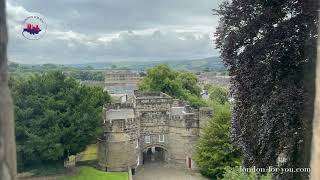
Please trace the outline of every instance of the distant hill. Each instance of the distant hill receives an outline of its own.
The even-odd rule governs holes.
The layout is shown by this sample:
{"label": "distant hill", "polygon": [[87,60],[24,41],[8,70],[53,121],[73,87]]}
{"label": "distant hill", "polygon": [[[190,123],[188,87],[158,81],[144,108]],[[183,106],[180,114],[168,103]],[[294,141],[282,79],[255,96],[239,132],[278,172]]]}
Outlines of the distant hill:
{"label": "distant hill", "polygon": [[154,61],[145,61],[111,62],[88,63],[78,64],[21,64],[12,62],[8,62],[10,72],[45,72],[49,70],[61,70],[65,71],[82,70],[103,71],[106,69],[126,69],[136,71],[143,71],[156,65],[163,64],[167,64],[174,69],[179,70],[185,70],[197,72],[198,71],[206,71],[221,72],[223,73],[227,71],[222,61],[219,57],[209,57],[204,59],[182,60],[176,60]]}
{"label": "distant hill", "polygon": [[178,70],[182,70],[201,71],[205,70],[216,71],[225,71],[226,69],[223,64],[221,59],[218,57],[209,57],[207,58],[202,59],[184,60],[177,60],[155,61],[145,61],[141,62],[137,61],[123,62],[117,62],[95,63],[73,64],[65,64],[63,65],[67,67],[80,68],[84,68],[90,66],[95,69],[127,69],[139,71],[143,71],[144,70],[152,67],[159,64],[167,64],[171,67]]}

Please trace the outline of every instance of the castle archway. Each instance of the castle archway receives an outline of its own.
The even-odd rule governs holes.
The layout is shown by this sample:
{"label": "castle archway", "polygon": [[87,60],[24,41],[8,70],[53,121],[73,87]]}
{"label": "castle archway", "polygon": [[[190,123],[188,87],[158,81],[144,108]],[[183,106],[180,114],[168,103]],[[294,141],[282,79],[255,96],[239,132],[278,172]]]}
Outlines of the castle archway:
{"label": "castle archway", "polygon": [[167,162],[168,160],[168,155],[169,155],[168,151],[165,147],[161,146],[154,145],[152,146],[148,146],[143,149],[143,164],[154,162]]}

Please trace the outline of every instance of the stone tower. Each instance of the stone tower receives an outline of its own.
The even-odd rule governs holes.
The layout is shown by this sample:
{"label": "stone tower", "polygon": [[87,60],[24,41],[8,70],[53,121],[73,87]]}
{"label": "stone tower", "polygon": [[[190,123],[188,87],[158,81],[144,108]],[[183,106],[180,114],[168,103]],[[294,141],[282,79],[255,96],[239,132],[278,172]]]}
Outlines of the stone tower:
{"label": "stone tower", "polygon": [[194,109],[184,102],[174,99],[166,94],[159,92],[143,92],[135,91],[131,102],[108,105],[104,110],[104,121],[103,125],[105,130],[104,136],[99,141],[99,148],[98,156],[99,166],[103,169],[109,171],[124,171],[128,168],[135,169],[141,165],[153,161],[164,161],[168,163],[174,164],[183,168],[196,169],[197,167],[194,161],[195,148],[200,136],[201,127],[206,121],[212,117],[212,109],[206,108]]}
{"label": "stone tower", "polygon": [[139,165],[138,162],[138,150],[137,146],[138,142],[138,123],[136,118],[134,118],[134,111],[131,104],[115,104],[109,106],[103,110],[104,118],[104,136],[98,140],[98,147],[99,165],[103,170],[110,171],[126,171],[129,166],[134,168]]}

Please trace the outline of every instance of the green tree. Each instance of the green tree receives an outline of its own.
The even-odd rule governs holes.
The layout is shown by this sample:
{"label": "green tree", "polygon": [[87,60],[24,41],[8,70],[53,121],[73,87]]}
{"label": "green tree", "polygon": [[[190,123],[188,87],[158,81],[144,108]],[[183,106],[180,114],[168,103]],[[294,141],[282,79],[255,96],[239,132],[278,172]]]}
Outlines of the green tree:
{"label": "green tree", "polygon": [[219,108],[218,112],[215,108],[215,114],[213,120],[209,121],[208,125],[204,130],[203,135],[201,136],[199,144],[197,148],[197,155],[196,160],[202,174],[211,178],[212,179],[216,179],[221,178],[224,172],[224,167],[228,166],[232,167],[240,165],[239,152],[232,144],[230,136],[230,126],[231,122],[230,105],[224,105],[224,108]]}
{"label": "green tree", "polygon": [[80,70],[73,70],[68,73],[70,77],[84,81],[87,80],[98,81],[102,81],[104,80],[104,76],[102,72],[100,71],[96,71]]}
{"label": "green tree", "polygon": [[171,96],[187,101],[194,107],[204,106],[205,102],[201,99],[200,95],[201,89],[198,85],[198,81],[196,76],[190,72],[182,71],[175,71],[171,69],[168,65],[162,64],[149,69],[148,68],[146,75],[140,83],[139,81],[139,89],[145,91],[160,91],[166,93]]}
{"label": "green tree", "polygon": [[185,71],[181,71],[180,73],[179,71],[177,78],[176,76],[176,81],[180,82],[183,89],[185,89],[189,93],[197,96],[200,97],[201,89],[198,85],[198,78],[193,73]]}
{"label": "green tree", "polygon": [[88,65],[82,69],[89,70],[94,70],[94,68],[92,66]]}
{"label": "green tree", "polygon": [[227,167],[224,169],[225,171],[224,175],[223,173],[223,178],[220,179],[223,180],[258,180],[256,179],[265,180],[272,180],[272,175],[273,174],[269,173],[265,175],[258,175],[257,173],[253,172],[243,172],[245,171],[241,170],[241,167]]}
{"label": "green tree", "polygon": [[180,85],[176,80],[175,82],[177,75],[178,77],[178,73],[174,71],[168,66],[164,64],[162,64],[147,70],[147,74],[139,84],[139,89],[147,91],[160,91],[168,94],[174,96],[179,96],[182,94],[181,90],[182,90]]}
{"label": "green tree", "polygon": [[117,66],[113,64],[112,66],[111,64],[111,69],[117,69]]}
{"label": "green tree", "polygon": [[95,140],[97,136],[101,133],[102,109],[103,104],[110,101],[110,96],[103,92],[101,88],[82,86],[75,80],[71,78],[67,78],[61,71],[51,71],[42,75],[36,75],[23,79],[19,79],[11,78],[10,83],[14,101],[15,108],[16,130],[17,151],[20,168],[26,165],[32,164],[58,161],[62,161],[69,156],[81,152],[87,145]]}
{"label": "green tree", "polygon": [[210,95],[209,97],[210,99],[211,100],[220,104],[226,104],[224,103],[228,102],[228,96],[229,98],[228,90],[226,88],[219,86],[210,86],[208,89],[208,91]]}

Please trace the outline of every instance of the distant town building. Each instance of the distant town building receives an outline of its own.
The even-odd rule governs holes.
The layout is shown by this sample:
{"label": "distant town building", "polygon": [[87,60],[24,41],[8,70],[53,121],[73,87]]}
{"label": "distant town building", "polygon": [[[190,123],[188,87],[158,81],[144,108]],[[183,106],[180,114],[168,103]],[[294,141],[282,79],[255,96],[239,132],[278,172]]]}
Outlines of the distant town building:
{"label": "distant town building", "polygon": [[222,76],[220,75],[218,76],[209,72],[207,73],[202,73],[199,75],[198,76],[199,84],[204,85],[212,85],[225,86],[229,87],[230,85],[230,76]]}
{"label": "distant town building", "polygon": [[210,97],[208,90],[202,90],[201,95],[202,98],[206,100],[208,100]]}
{"label": "distant town building", "polygon": [[134,72],[127,70],[110,70],[112,71],[107,71],[105,74],[105,88],[104,90],[109,92],[111,94],[125,94],[132,95],[134,90],[136,90],[138,81],[141,79],[139,74],[138,72]]}
{"label": "distant town building", "polygon": [[87,80],[83,80],[85,81],[80,81],[80,84],[83,85],[88,86],[99,87],[104,88],[104,84],[103,81],[99,81]]}
{"label": "distant town building", "polygon": [[110,104],[105,107],[103,111],[104,120],[103,124],[104,130],[104,134],[102,138],[98,140],[98,164],[101,169],[107,171],[126,171],[128,167],[134,170],[143,164],[149,161],[164,161],[185,168],[196,169],[197,167],[194,161],[194,157],[197,143],[199,139],[201,130],[206,124],[213,114],[212,109],[203,107],[198,109],[192,108],[187,104],[178,100],[174,99],[166,94],[159,92],[150,92],[146,93],[135,91],[132,98],[128,101],[121,103]]}

